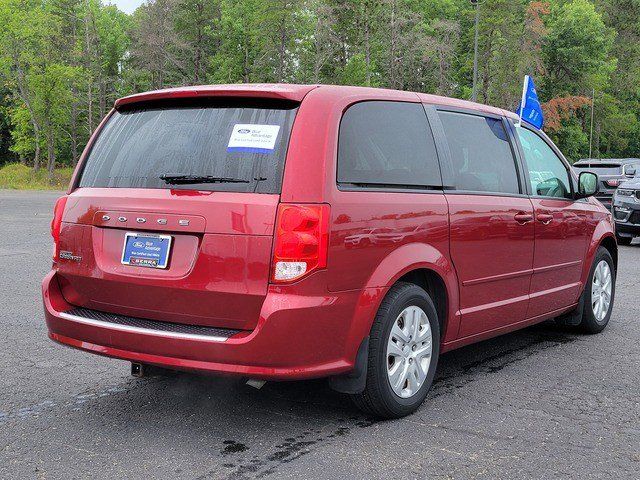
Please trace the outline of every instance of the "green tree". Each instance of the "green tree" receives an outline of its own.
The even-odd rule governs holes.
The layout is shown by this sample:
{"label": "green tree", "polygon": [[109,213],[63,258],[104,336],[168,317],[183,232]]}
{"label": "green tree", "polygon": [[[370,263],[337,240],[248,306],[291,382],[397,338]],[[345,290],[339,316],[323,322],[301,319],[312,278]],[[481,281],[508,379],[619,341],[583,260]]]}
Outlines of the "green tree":
{"label": "green tree", "polygon": [[214,83],[256,82],[261,80],[261,75],[256,69],[256,63],[260,54],[257,47],[259,32],[258,34],[259,17],[257,13],[261,7],[262,2],[255,0],[250,0],[239,2],[232,0],[223,0],[221,4],[221,14],[219,19],[215,24],[214,42],[218,45],[210,60],[209,79]]}
{"label": "green tree", "polygon": [[0,0],[0,25],[4,25],[0,32],[0,71],[7,84],[12,90],[14,95],[29,113],[34,139],[34,154],[33,165],[36,172],[40,166],[40,151],[42,124],[41,119],[37,116],[33,105],[36,100],[36,96],[30,87],[30,78],[41,69],[41,52],[47,48],[47,43],[51,36],[50,32],[51,28],[42,5],[34,0],[26,2],[18,0]]}
{"label": "green tree", "polygon": [[607,84],[609,77],[616,65],[616,59],[609,55],[616,33],[605,25],[601,14],[596,11],[594,5],[587,0],[574,0],[568,3],[553,6],[548,26],[549,30],[544,50],[547,75],[544,79],[544,91],[549,98],[548,92],[554,92],[555,96],[571,94],[589,94],[593,88],[601,89]]}
{"label": "green tree", "polygon": [[213,46],[214,24],[218,22],[221,11],[219,0],[181,0],[176,4],[175,29],[180,40],[186,44],[190,53],[189,63],[190,83],[199,84],[206,80],[207,72],[207,58],[213,54]]}
{"label": "green tree", "polygon": [[30,89],[34,92],[36,100],[33,107],[36,116],[42,119],[42,123],[47,152],[47,167],[50,181],[53,176],[58,151],[67,144],[69,135],[68,125],[69,115],[69,108],[73,101],[72,86],[81,72],[80,68],[57,63],[53,63],[44,67],[43,71],[31,77],[30,82]]}
{"label": "green tree", "polygon": [[[40,168],[44,150],[50,172],[57,164],[73,164],[98,123],[117,97],[145,90],[187,84],[253,82],[337,83],[405,89],[469,98],[471,94],[475,8],[467,1],[449,0],[148,0],[130,16],[99,0],[0,0],[0,163],[9,155]],[[515,110],[524,74],[534,75],[548,120],[546,130],[571,159],[588,155],[590,142],[594,156],[640,156],[640,0],[485,0],[480,7],[479,52],[479,101]],[[593,138],[590,138],[590,102],[595,92]]]}
{"label": "green tree", "polygon": [[9,118],[12,128],[10,132],[11,144],[10,150],[19,156],[21,163],[25,163],[27,158],[31,157],[34,153],[36,149],[34,132],[30,112],[23,106],[19,106],[8,109]]}
{"label": "green tree", "polygon": [[11,135],[11,121],[10,116],[11,112],[10,107],[10,90],[6,87],[0,85],[0,166],[5,163],[10,159]]}

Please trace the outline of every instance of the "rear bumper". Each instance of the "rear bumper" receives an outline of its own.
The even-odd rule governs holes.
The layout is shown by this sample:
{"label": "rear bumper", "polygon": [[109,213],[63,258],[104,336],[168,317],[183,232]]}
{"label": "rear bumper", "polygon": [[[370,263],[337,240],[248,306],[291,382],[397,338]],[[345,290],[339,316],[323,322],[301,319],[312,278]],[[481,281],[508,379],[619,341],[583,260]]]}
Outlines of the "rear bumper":
{"label": "rear bumper", "polygon": [[73,316],[64,313],[74,308],[62,297],[54,269],[45,278],[42,285],[45,316],[50,338],[56,342],[96,354],[173,369],[203,371],[218,374],[238,375],[270,380],[288,380],[314,378],[339,375],[353,370],[358,346],[366,334],[362,327],[354,328],[359,323],[368,321],[364,317],[372,314],[373,308],[358,308],[358,302],[364,292],[355,291],[317,295],[305,295],[293,288],[291,293],[282,287],[270,289],[263,305],[257,327],[252,331],[243,331],[223,339],[178,337],[160,332],[127,330],[114,325],[75,321]]}
{"label": "rear bumper", "polygon": [[638,223],[638,214],[640,210],[638,203],[635,201],[623,201],[617,198],[611,209],[615,223],[615,229],[617,236],[626,237],[640,236],[640,223]]}

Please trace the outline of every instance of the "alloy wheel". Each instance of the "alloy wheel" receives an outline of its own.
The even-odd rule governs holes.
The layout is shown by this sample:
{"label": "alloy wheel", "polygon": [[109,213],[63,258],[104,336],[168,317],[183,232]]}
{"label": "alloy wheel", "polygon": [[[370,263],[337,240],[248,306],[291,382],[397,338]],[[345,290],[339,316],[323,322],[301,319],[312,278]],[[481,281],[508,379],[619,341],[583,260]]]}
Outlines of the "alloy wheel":
{"label": "alloy wheel", "polygon": [[426,380],[431,360],[433,338],[429,320],[426,314],[419,306],[409,306],[400,313],[393,324],[388,340],[386,354],[388,379],[394,393],[401,398],[409,398],[417,393]]}
{"label": "alloy wheel", "polygon": [[610,265],[605,260],[601,260],[597,265],[595,269],[592,282],[591,299],[592,311],[597,322],[602,322],[608,314],[611,302],[612,284],[612,277]]}

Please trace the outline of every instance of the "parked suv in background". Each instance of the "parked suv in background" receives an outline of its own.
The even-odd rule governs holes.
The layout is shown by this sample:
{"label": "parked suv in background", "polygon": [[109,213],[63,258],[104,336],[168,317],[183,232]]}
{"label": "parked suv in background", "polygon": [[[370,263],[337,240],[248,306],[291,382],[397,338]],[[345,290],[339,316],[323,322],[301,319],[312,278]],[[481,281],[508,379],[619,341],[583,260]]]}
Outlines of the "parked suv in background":
{"label": "parked suv in background", "polygon": [[623,182],[614,193],[612,210],[614,215],[616,235],[618,243],[624,245],[629,245],[635,236],[640,236],[640,178],[635,178]]}
{"label": "parked suv in background", "polygon": [[631,158],[625,159],[583,159],[578,161],[573,164],[573,168],[579,173],[583,171],[589,171],[597,174],[599,179],[599,191],[596,196],[607,208],[611,208],[613,194],[618,186],[624,181],[635,176],[640,173],[640,159]]}
{"label": "parked suv in background", "polygon": [[504,110],[457,100],[410,92],[338,86],[238,85],[182,88],[145,93],[119,99],[86,147],[67,194],[56,203],[52,228],[54,243],[53,267],[42,283],[48,335],[55,341],[93,353],[129,360],[138,370],[149,365],[271,380],[329,377],[332,388],[350,395],[359,407],[380,417],[400,417],[417,409],[431,387],[440,353],[556,317],[586,333],[601,332],[609,321],[614,300],[617,251],[611,215],[592,195],[597,191],[597,175],[585,172],[577,178],[560,152],[545,135]]}

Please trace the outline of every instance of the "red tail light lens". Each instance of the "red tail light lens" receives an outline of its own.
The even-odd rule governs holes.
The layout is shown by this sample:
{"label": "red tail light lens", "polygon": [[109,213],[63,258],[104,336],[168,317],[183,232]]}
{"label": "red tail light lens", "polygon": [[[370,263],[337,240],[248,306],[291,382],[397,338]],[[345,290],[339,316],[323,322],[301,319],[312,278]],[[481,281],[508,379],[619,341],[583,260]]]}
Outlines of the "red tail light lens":
{"label": "red tail light lens", "polygon": [[315,270],[325,268],[327,263],[328,238],[330,207],[324,204],[314,205],[280,204],[278,210],[275,237],[272,280],[280,283],[294,281],[306,275]]}
{"label": "red tail light lens", "polygon": [[68,196],[63,196],[58,199],[55,204],[53,218],[51,224],[51,234],[53,238],[54,243],[53,252],[53,260],[56,261],[58,257],[59,249],[59,243],[62,219],[64,210],[67,200]]}
{"label": "red tail light lens", "polygon": [[609,179],[605,181],[606,184],[611,187],[617,187],[621,182],[621,180],[619,179]]}

